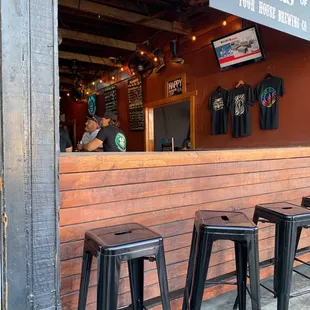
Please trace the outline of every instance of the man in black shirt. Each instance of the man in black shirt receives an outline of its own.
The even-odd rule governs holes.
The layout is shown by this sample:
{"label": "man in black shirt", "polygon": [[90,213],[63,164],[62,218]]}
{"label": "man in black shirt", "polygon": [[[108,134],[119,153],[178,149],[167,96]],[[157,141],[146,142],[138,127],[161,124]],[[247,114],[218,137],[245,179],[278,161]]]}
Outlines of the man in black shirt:
{"label": "man in black shirt", "polygon": [[68,132],[64,129],[62,124],[61,123],[59,128],[60,138],[60,152],[72,152],[72,144],[70,139],[69,136]]}
{"label": "man in black shirt", "polygon": [[99,132],[96,138],[86,145],[83,146],[83,150],[92,152],[102,145],[103,145],[104,152],[126,152],[126,138],[123,132],[119,127],[119,122],[117,121],[117,117],[115,113],[108,111],[103,115],[102,124],[103,128]]}

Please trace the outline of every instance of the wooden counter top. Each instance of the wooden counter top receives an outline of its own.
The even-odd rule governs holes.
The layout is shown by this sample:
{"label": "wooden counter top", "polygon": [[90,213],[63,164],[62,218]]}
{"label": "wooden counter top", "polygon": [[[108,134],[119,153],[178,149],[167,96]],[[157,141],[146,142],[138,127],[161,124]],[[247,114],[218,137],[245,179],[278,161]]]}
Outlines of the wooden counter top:
{"label": "wooden counter top", "polygon": [[131,169],[138,168],[157,167],[204,164],[210,163],[231,162],[276,159],[286,158],[305,157],[310,156],[310,147],[298,147],[294,148],[270,148],[248,149],[230,149],[203,151],[179,152],[166,152],[116,153],[62,153],[60,159],[60,173],[65,173],[100,170]]}

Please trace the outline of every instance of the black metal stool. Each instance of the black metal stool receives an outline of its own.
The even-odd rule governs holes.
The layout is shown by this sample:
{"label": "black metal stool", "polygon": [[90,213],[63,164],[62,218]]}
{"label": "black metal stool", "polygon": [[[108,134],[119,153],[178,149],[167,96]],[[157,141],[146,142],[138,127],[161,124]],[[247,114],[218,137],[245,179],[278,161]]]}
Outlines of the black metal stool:
{"label": "black metal stool", "polygon": [[[203,293],[206,281],[212,248],[213,242],[217,240],[229,240],[234,241],[235,247],[236,263],[239,310],[246,310],[246,301],[247,263],[249,264],[249,268],[251,292],[252,309],[257,310],[261,309],[260,302],[260,287],[258,245],[258,229],[242,212],[199,211],[195,214],[195,222],[193,232],[189,262],[182,309],[198,310],[201,308]],[[220,284],[224,282],[216,282]]]}
{"label": "black metal stool", "polygon": [[156,261],[162,302],[163,310],[170,310],[170,305],[168,293],[168,286],[164,250],[163,240],[161,236],[149,229],[141,225],[133,223],[97,229],[85,233],[83,261],[78,310],[85,310],[92,262],[92,256],[98,257],[98,277],[97,300],[97,310],[117,310],[118,293],[120,274],[120,265],[122,261],[128,261],[128,265],[132,300],[132,310],[141,310],[145,309],[143,304],[144,276],[144,260]]}
{"label": "black metal stool", "polygon": [[[306,209],[296,205],[284,202],[275,203],[256,205],[253,220],[256,225],[258,221],[274,223],[276,225],[275,240],[275,251],[274,274],[274,291],[263,285],[264,288],[273,293],[278,300],[277,310],[289,310],[289,298],[300,296],[310,292],[310,291],[307,291],[291,295],[291,285],[293,269],[293,265],[296,254],[299,239],[303,228],[307,228],[310,223],[310,211]],[[265,220],[258,220],[261,218]],[[299,274],[304,275],[299,272]]]}

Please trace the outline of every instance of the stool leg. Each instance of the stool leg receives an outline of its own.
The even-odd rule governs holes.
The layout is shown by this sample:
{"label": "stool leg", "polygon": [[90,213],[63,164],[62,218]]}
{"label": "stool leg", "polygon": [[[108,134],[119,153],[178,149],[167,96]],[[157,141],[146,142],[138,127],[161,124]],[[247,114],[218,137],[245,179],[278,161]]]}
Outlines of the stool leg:
{"label": "stool leg", "polygon": [[260,216],[259,211],[255,208],[253,218],[253,220],[252,220],[255,224],[256,226],[258,223],[259,218]]}
{"label": "stool leg", "polygon": [[118,292],[119,287],[120,271],[120,258],[117,256],[108,256],[100,255],[98,258],[98,277],[97,300],[97,310],[117,310]]}
{"label": "stool leg", "polygon": [[247,271],[247,251],[246,244],[236,241],[235,244],[235,252],[236,266],[237,282],[238,296],[239,306],[239,310],[246,310],[246,293]]}
{"label": "stool leg", "polygon": [[143,257],[141,258],[140,258],[128,260],[128,265],[130,282],[131,292],[132,304],[133,310],[143,310],[143,305],[144,297],[143,299],[144,291],[144,261]]}
{"label": "stool leg", "polygon": [[190,255],[188,265],[187,275],[186,280],[184,292],[183,303],[182,310],[186,310],[188,307],[188,305],[189,297],[191,293],[191,289],[193,274],[194,264],[195,252],[197,237],[197,233],[195,225],[194,226],[193,231],[191,244]]}
{"label": "stool leg", "polygon": [[278,269],[279,272],[278,277],[278,301],[277,310],[289,310],[289,301],[290,297],[292,276],[296,245],[297,235],[297,228],[295,224],[290,222],[280,222],[279,239],[279,246]]}
{"label": "stool leg", "polygon": [[170,310],[169,290],[168,285],[165,256],[164,251],[164,245],[162,244],[163,245],[158,248],[158,252],[156,256],[156,261],[158,274],[159,284],[162,302],[162,309],[165,310]]}
{"label": "stool leg", "polygon": [[261,310],[260,281],[259,256],[258,238],[258,234],[256,233],[255,233],[248,239],[247,244],[248,261],[249,269],[250,283],[251,293],[251,297],[252,309],[255,310]]}
{"label": "stool leg", "polygon": [[79,299],[78,306],[78,310],[85,310],[86,308],[87,296],[91,271],[92,259],[92,255],[91,253],[84,250],[82,267],[80,285]]}
{"label": "stool leg", "polygon": [[208,236],[207,234],[203,233],[199,233],[198,239],[196,243],[196,250],[194,270],[194,274],[192,282],[191,294],[190,299],[190,310],[200,310],[201,308],[202,301],[205,284],[212,250],[213,239]]}
{"label": "stool leg", "polygon": [[302,227],[298,227],[297,230],[296,246],[295,251],[295,257],[298,249],[298,247],[302,231]]}
{"label": "stool leg", "polygon": [[276,224],[275,227],[275,240],[274,265],[274,295],[275,299],[277,297],[278,287],[278,278],[279,274],[278,269],[279,249],[279,239],[280,241],[279,234],[279,224]]}

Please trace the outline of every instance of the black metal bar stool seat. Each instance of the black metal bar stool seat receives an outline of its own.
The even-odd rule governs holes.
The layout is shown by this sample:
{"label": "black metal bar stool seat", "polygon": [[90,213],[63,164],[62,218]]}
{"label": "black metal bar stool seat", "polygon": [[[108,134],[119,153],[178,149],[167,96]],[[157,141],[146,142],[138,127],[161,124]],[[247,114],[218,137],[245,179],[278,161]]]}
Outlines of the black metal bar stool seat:
{"label": "black metal bar stool seat", "polygon": [[[258,245],[258,230],[254,223],[246,217],[243,213],[239,212],[201,211],[197,211],[195,215],[195,220],[192,239],[190,255],[182,309],[197,310],[201,308],[202,300],[207,276],[213,242],[219,240],[230,240],[234,242],[235,247],[237,282],[239,310],[246,310],[247,270],[247,264],[249,267],[252,309],[257,310],[261,308],[260,303],[260,287]],[[220,284],[223,282],[216,282]]]}
{"label": "black metal bar stool seat", "polygon": [[144,260],[156,261],[162,302],[163,310],[170,310],[168,287],[164,250],[163,239],[160,235],[145,227],[139,224],[133,223],[102,228],[89,231],[85,234],[83,259],[80,290],[78,310],[85,310],[90,276],[91,271],[92,257],[96,255],[98,262],[97,310],[116,310],[117,306],[120,275],[120,266],[122,261],[127,261],[128,265],[133,310],[141,310],[145,309],[143,304],[144,276]]}
{"label": "black metal bar stool seat", "polygon": [[[256,205],[253,220],[256,225],[259,222],[269,222],[275,224],[275,251],[274,274],[274,291],[265,286],[262,286],[273,293],[278,300],[277,309],[280,310],[289,310],[289,300],[290,298],[299,296],[310,292],[308,291],[291,295],[291,285],[293,269],[293,265],[301,233],[303,228],[307,228],[310,223],[310,211],[305,208],[286,202],[281,202],[277,203],[273,203]],[[303,276],[300,272],[296,271]]]}

